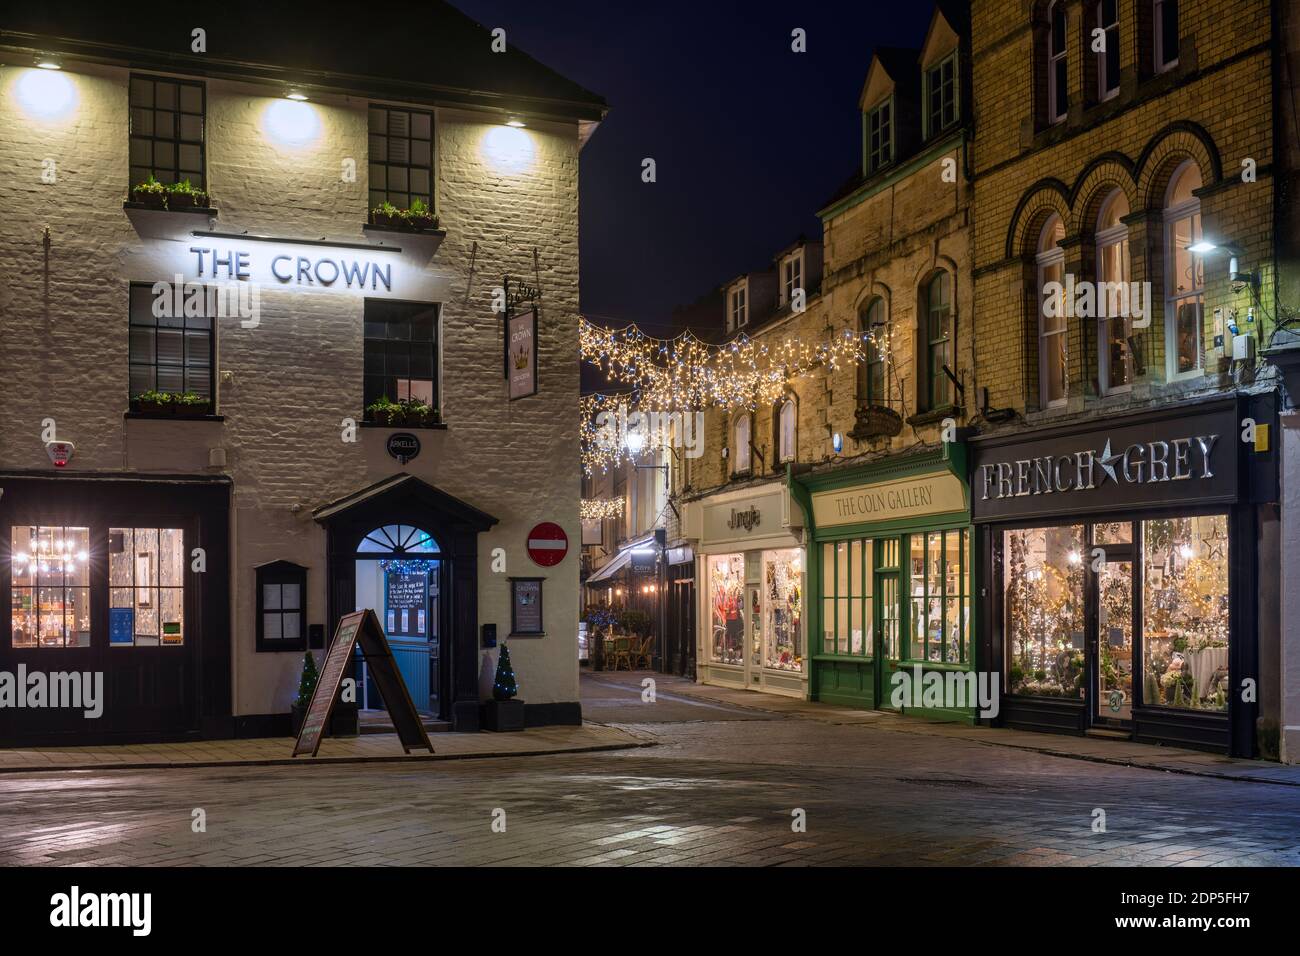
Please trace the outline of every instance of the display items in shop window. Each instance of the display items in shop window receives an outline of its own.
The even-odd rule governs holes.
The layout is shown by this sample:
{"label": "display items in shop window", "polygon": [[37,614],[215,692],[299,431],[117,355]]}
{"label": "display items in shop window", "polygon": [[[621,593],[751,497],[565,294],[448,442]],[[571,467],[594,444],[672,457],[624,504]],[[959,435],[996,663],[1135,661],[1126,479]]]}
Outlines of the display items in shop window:
{"label": "display items in shop window", "polygon": [[182,529],[162,528],[111,528],[108,535],[110,647],[155,646],[182,646],[184,642],[184,587],[185,555]]}
{"label": "display items in shop window", "polygon": [[1003,538],[1005,631],[1008,649],[1008,693],[1081,699],[1085,696],[1083,527],[1073,526],[1006,531]]}
{"label": "display items in shop window", "polygon": [[1098,652],[1099,664],[1097,710],[1099,716],[1121,720],[1131,719],[1133,668],[1132,618],[1133,612],[1133,578],[1131,561],[1104,563],[1098,572],[1098,619],[1099,633]]}
{"label": "display items in shop window", "polygon": [[1210,711],[1227,711],[1229,684],[1229,639],[1230,629],[1226,514],[1144,521],[1143,525],[1144,572],[1143,577],[1143,696],[1145,704]]}
{"label": "display items in shop window", "polygon": [[744,578],[744,555],[734,554],[709,558],[709,580],[711,615],[711,643],[713,660],[720,663],[739,665],[744,663],[743,586]]}
{"label": "display items in shop window", "polygon": [[963,529],[912,535],[910,564],[912,607],[910,659],[960,664],[966,661],[964,642],[969,630],[969,596],[967,583],[969,572],[967,553],[968,532]]}
{"label": "display items in shop window", "polygon": [[11,642],[13,647],[88,647],[90,643],[89,558],[89,528],[18,526],[11,529]]}
{"label": "display items in shop window", "polygon": [[767,552],[764,556],[768,626],[768,639],[765,666],[771,669],[802,672],[803,654],[801,623],[802,618],[801,551],[794,550]]}

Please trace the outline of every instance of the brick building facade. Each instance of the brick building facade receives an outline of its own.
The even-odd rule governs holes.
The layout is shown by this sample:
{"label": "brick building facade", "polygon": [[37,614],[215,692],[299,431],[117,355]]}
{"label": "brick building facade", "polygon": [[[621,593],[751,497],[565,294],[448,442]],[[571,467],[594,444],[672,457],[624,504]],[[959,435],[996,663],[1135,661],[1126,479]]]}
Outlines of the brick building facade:
{"label": "brick building facade", "polygon": [[[199,53],[188,30],[134,22],[45,23],[39,10],[5,17],[0,85],[0,255],[6,267],[0,302],[0,572],[8,578],[0,609],[15,628],[2,653],[6,667],[104,669],[110,689],[103,722],[6,717],[4,740],[63,734],[81,740],[284,733],[305,649],[322,647],[340,615],[366,605],[384,617],[420,709],[472,729],[497,651],[480,649],[480,623],[511,633],[513,576],[544,577],[544,636],[510,642],[530,721],[579,720],[575,634],[578,555],[542,570],[525,553],[528,529],[547,519],[579,541],[577,476],[532,466],[568,447],[575,455],[578,151],[604,112],[603,101],[516,52],[492,53],[489,33],[442,3],[422,12],[417,56],[390,56],[377,68],[345,31],[268,21],[255,33],[212,29]],[[503,373],[503,327],[492,298],[507,276],[522,276],[541,293],[537,395],[510,402]],[[259,315],[159,319],[150,307],[153,282],[257,286]],[[211,208],[160,211],[123,201],[148,176],[201,186]],[[369,408],[379,398],[424,400],[436,410],[399,430],[417,435],[421,454],[400,460],[387,445],[394,430]],[[368,211],[386,200],[403,209],[417,198],[434,208],[438,228],[417,234],[368,223]],[[206,414],[184,421],[156,414],[143,392],[192,392]],[[58,578],[33,558],[52,547],[84,551]],[[70,462],[56,469],[47,454],[51,437],[76,445]],[[401,606],[393,575],[416,581],[416,596]],[[59,70],[35,68],[41,54],[57,54]],[[381,705],[363,681],[361,705]],[[197,547],[206,550],[206,570],[190,562]]]}

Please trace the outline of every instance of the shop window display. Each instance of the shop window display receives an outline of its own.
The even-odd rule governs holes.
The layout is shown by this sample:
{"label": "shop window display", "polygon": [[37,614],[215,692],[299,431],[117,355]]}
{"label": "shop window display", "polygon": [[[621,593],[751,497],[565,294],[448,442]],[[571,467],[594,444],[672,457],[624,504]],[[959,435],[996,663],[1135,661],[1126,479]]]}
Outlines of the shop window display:
{"label": "shop window display", "polygon": [[721,663],[739,665],[744,663],[743,589],[745,564],[743,554],[733,554],[709,557],[709,589],[711,610],[712,660]]}
{"label": "shop window display", "polygon": [[1227,516],[1222,514],[1143,521],[1143,700],[1146,705],[1226,712],[1229,687],[1229,588]]}
{"label": "shop window display", "polygon": [[802,606],[801,572],[802,568],[801,553],[798,549],[764,552],[764,578],[767,609],[765,666],[772,669],[798,672],[802,670],[804,652],[801,634]]}
{"label": "shop window display", "polygon": [[11,641],[13,647],[90,647],[89,557],[89,529],[84,527],[15,526],[11,531]]}
{"label": "shop window display", "polygon": [[179,646],[184,644],[184,577],[185,557],[182,531],[178,529],[136,528],[114,528],[109,530],[109,643],[111,647],[152,646]]}
{"label": "shop window display", "polygon": [[963,529],[911,535],[910,539],[911,619],[910,659],[949,663],[964,663],[968,661],[967,644],[969,635],[970,571],[968,552],[968,532]]}
{"label": "shop window display", "polygon": [[1004,531],[1003,545],[1005,630],[1008,649],[1008,690],[1011,694],[1080,698],[1085,694],[1083,526],[1070,526]]}

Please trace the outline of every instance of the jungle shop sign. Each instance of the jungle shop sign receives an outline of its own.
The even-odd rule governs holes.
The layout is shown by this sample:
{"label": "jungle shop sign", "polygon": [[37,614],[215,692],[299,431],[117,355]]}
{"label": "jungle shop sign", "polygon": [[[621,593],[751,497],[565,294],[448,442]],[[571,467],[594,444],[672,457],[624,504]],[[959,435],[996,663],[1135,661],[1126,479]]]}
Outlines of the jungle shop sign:
{"label": "jungle shop sign", "polygon": [[973,507],[976,519],[1041,513],[1183,503],[1195,499],[1229,500],[1237,496],[1236,435],[1233,416],[1190,416],[1072,436],[1058,436],[1011,446],[976,448]]}

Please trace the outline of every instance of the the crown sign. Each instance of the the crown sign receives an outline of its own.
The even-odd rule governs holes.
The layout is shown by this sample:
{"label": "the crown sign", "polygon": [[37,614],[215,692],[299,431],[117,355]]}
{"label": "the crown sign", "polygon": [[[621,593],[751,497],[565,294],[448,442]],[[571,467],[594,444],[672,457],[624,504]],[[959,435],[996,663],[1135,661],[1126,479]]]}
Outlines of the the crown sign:
{"label": "the crown sign", "polygon": [[513,363],[516,370],[523,370],[528,367],[529,359],[529,350],[527,346],[521,346],[514,354]]}

